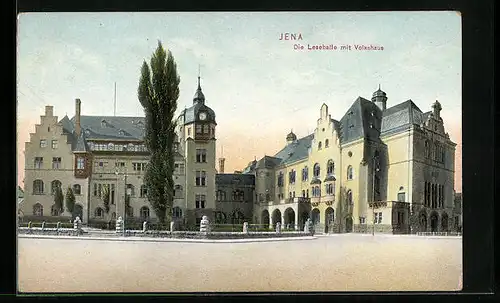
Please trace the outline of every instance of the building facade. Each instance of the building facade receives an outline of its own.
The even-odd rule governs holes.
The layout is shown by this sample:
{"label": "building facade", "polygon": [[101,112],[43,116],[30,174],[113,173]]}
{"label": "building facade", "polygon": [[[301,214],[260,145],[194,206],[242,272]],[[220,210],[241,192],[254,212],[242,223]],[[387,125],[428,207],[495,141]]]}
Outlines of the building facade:
{"label": "building facade", "polygon": [[[216,114],[206,103],[199,79],[192,106],[183,110],[177,119],[174,181],[175,186],[172,216],[177,225],[197,225],[205,214],[213,222],[221,224],[240,224],[244,221],[272,227],[278,222],[289,228],[302,229],[307,219],[311,218],[319,232],[375,232],[412,233],[422,231],[446,231],[454,229],[454,173],[455,145],[445,131],[439,102],[433,103],[431,111],[423,112],[410,100],[387,108],[387,94],[378,88],[370,101],[359,96],[339,120],[333,119],[326,104],[322,104],[314,132],[300,139],[291,131],[286,137],[286,144],[278,153],[252,161],[241,171],[230,174],[224,173],[224,159],[216,159]],[[80,216],[84,222],[94,221],[109,222],[120,216],[138,222],[156,220],[155,215],[147,198],[147,191],[143,181],[149,155],[143,141],[145,121],[143,117],[90,116],[81,115],[81,102],[77,99],[75,103],[75,116],[71,119],[66,116],[59,120],[53,113],[53,108],[49,105],[25,147],[25,197],[20,209],[24,217],[39,219]],[[53,191],[60,186],[65,194],[70,187],[76,198],[75,208],[71,214],[66,210],[60,214],[55,208]]]}
{"label": "building facade", "polygon": [[312,134],[298,139],[292,131],[287,135],[285,147],[273,156],[265,156],[261,160],[250,163],[242,173],[255,175],[255,188],[258,204],[254,211],[258,215],[260,223],[273,226],[278,222],[301,230],[306,220],[311,217],[318,231],[333,232],[377,232],[404,233],[448,231],[452,229],[455,146],[444,129],[440,103],[436,101],[429,112],[423,112],[410,100],[387,108],[387,94],[379,89],[374,93],[371,101],[358,97],[340,120],[332,119],[326,104],[322,104],[316,128]]}

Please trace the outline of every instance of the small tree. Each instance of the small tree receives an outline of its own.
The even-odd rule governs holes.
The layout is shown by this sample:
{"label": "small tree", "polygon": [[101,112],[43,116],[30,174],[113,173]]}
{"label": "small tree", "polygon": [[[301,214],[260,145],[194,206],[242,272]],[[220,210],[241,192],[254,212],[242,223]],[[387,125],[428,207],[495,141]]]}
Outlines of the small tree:
{"label": "small tree", "polygon": [[60,215],[64,210],[64,195],[61,187],[57,187],[55,190],[54,195],[54,201],[56,209]]}
{"label": "small tree", "polygon": [[71,187],[68,187],[66,194],[66,210],[72,214],[73,214],[75,203],[75,197],[73,191]]}
{"label": "small tree", "polygon": [[101,195],[106,213],[109,213],[110,208],[109,206],[110,198],[110,194],[109,185],[106,184],[102,186],[101,191]]}

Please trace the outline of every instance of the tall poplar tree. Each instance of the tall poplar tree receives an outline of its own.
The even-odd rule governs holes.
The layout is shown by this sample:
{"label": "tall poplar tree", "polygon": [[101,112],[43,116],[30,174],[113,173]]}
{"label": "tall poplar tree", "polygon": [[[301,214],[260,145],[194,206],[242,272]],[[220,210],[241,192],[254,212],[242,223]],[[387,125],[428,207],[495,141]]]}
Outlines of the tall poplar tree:
{"label": "tall poplar tree", "polygon": [[147,197],[159,221],[165,223],[171,221],[171,213],[173,202],[174,183],[173,179],[174,165],[174,143],[176,123],[174,117],[177,106],[177,100],[179,96],[179,88],[180,78],[177,72],[177,67],[173,56],[170,51],[166,52],[159,40],[158,45],[151,58],[149,67],[145,60],[142,65],[138,91],[138,98],[145,112],[145,134],[144,138],[145,144],[150,154],[150,159],[146,169],[144,180],[147,191]]}

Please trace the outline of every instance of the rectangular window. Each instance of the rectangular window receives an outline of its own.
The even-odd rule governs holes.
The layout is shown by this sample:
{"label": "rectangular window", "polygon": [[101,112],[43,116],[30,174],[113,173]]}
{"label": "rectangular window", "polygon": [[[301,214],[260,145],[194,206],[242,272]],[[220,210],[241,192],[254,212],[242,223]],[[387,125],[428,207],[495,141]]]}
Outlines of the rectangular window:
{"label": "rectangular window", "polygon": [[205,149],[196,149],[196,162],[199,163],[206,163],[207,150]]}
{"label": "rectangular window", "polygon": [[120,168],[126,167],[125,166],[125,162],[115,162],[115,167]]}
{"label": "rectangular window", "polygon": [[206,200],[206,195],[198,194],[195,197],[195,203],[196,208],[205,208]]}
{"label": "rectangular window", "polygon": [[35,169],[42,169],[43,167],[43,157],[35,157],[34,163]]}
{"label": "rectangular window", "polygon": [[98,195],[98,191],[97,184],[94,184],[94,190],[93,195],[96,196]]}
{"label": "rectangular window", "polygon": [[207,125],[203,125],[203,132],[204,134],[208,134],[209,132],[209,126]]}
{"label": "rectangular window", "polygon": [[52,165],[52,169],[60,169],[61,167],[61,158],[59,157],[53,157]]}
{"label": "rectangular window", "polygon": [[366,221],[365,217],[359,217],[359,220],[360,224],[365,224],[366,223],[365,219]]}
{"label": "rectangular window", "polygon": [[196,134],[201,134],[202,132],[202,125],[196,125]]}
{"label": "rectangular window", "polygon": [[382,222],[382,212],[377,212],[379,213],[375,213],[375,223],[377,224],[381,224]]}
{"label": "rectangular window", "polygon": [[397,201],[400,202],[404,202],[405,200],[405,193],[398,193],[397,196]]}
{"label": "rectangular window", "polygon": [[100,184],[98,184],[98,191],[97,195],[100,197],[101,197],[102,191],[102,185]]}
{"label": "rectangular window", "polygon": [[196,186],[206,186],[206,171],[196,171],[196,177],[195,182]]}
{"label": "rectangular window", "polygon": [[187,133],[189,137],[191,134],[191,129],[190,126],[187,130]]}
{"label": "rectangular window", "polygon": [[58,140],[52,140],[52,149],[57,149],[58,147]]}
{"label": "rectangular window", "polygon": [[84,158],[77,158],[77,169],[84,169]]}
{"label": "rectangular window", "polygon": [[41,139],[40,142],[40,148],[45,148],[47,145],[47,141],[45,139]]}
{"label": "rectangular window", "polygon": [[147,195],[147,190],[146,186],[142,185],[140,189],[140,197],[146,197]]}

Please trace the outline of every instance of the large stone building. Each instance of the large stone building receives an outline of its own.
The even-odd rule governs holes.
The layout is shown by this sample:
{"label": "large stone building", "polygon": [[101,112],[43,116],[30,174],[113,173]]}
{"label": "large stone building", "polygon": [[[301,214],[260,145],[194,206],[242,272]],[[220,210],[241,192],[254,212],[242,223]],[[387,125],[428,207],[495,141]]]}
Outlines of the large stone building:
{"label": "large stone building", "polygon": [[[445,131],[440,113],[441,105],[436,101],[432,106],[432,111],[422,112],[411,99],[387,108],[387,95],[378,88],[371,101],[358,97],[340,120],[333,119],[325,103],[321,107],[316,129],[312,134],[299,138],[291,131],[286,137],[286,145],[278,153],[250,162],[246,168],[233,174],[224,174],[224,159],[219,159],[219,171],[216,170],[216,125],[215,112],[205,104],[205,98],[198,79],[198,87],[194,96],[192,106],[183,110],[178,119],[174,180],[175,184],[173,218],[178,224],[193,225],[198,223],[203,215],[207,215],[212,222],[240,224],[244,221],[272,226],[279,222],[291,228],[302,229],[306,219],[311,218],[319,231],[338,232],[385,232],[404,233],[422,231],[445,231],[452,227],[454,199],[453,195],[455,146]],[[35,216],[37,220],[68,215],[58,213],[54,206],[53,192],[57,187],[72,188],[76,198],[76,206],[71,216],[79,216],[86,222],[94,220],[107,222],[125,214],[128,220],[155,220],[143,181],[149,154],[143,143],[144,117],[81,116],[81,102],[77,98],[75,116],[71,119],[66,116],[59,120],[53,113],[53,108],[49,105],[25,147],[25,199],[21,209],[25,217]]]}
{"label": "large stone building", "polygon": [[319,231],[338,232],[384,232],[405,233],[423,231],[448,231],[452,225],[455,146],[444,129],[440,103],[436,101],[432,106],[432,111],[422,112],[413,101],[409,100],[387,108],[387,95],[379,89],[374,93],[371,101],[358,97],[340,120],[333,119],[325,103],[321,107],[316,128],[312,134],[299,138],[291,131],[286,137],[286,146],[274,156],[266,156],[258,161],[252,161],[242,173],[255,175],[255,188],[258,204],[254,211],[260,223],[273,225],[278,222],[301,229],[307,219],[311,218]]}

